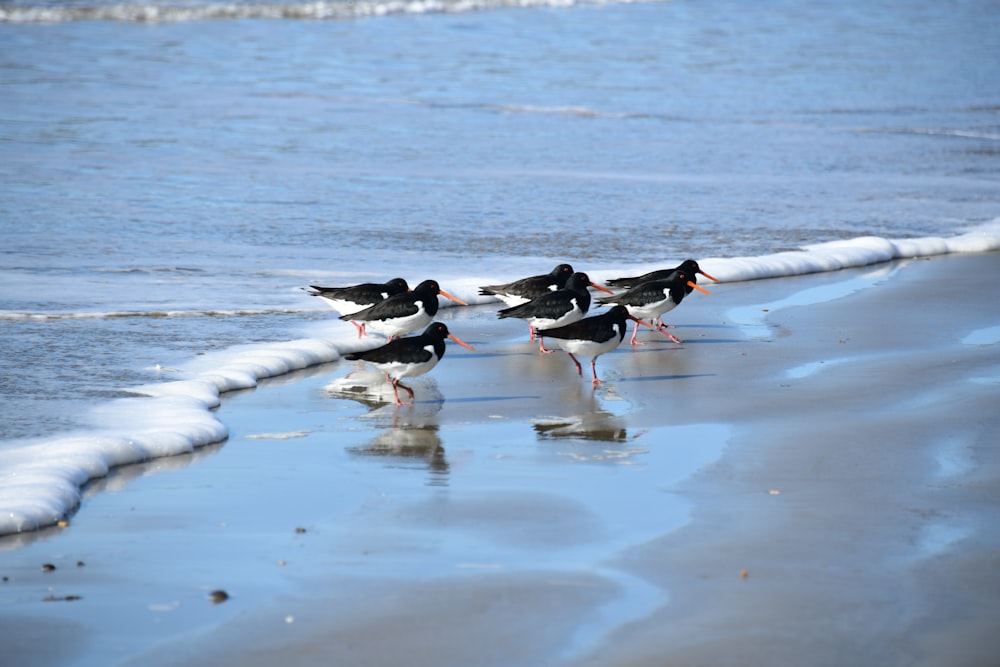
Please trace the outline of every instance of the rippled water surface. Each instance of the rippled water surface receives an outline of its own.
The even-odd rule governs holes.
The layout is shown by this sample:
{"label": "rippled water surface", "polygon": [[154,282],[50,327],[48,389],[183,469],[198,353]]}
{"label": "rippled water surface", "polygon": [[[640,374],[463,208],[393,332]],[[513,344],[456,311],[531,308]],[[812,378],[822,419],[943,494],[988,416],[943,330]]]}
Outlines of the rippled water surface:
{"label": "rippled water surface", "polygon": [[[839,238],[947,236],[997,215],[997,155],[1000,148],[999,16],[986,2],[848,2],[835,4],[694,2],[523,8],[450,6],[442,13],[370,2],[372,19],[303,20],[296,5],[234,4],[244,14],[215,15],[205,3],[169,3],[197,11],[181,15],[149,14],[167,5],[144,5],[145,16],[106,13],[119,4],[16,1],[0,12],[0,180],[0,338],[2,438],[51,434],[65,429],[90,405],[204,351],[243,342],[287,339],[327,313],[298,288],[315,281],[339,283],[403,275],[415,279],[475,274],[497,279],[537,272],[565,259],[587,269],[693,257],[759,255]],[[80,6],[105,10],[104,20],[81,20]]]}

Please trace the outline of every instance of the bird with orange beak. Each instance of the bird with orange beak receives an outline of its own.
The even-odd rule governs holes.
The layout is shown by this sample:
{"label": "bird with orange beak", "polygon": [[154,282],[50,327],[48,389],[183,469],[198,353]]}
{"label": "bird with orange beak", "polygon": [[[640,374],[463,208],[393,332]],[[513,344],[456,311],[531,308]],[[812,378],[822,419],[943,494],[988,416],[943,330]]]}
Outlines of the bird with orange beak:
{"label": "bird with orange beak", "polygon": [[[710,293],[690,279],[686,273],[679,271],[674,271],[669,278],[641,283],[624,292],[600,299],[602,305],[621,305],[627,308],[629,315],[636,319],[648,319],[652,322],[655,318],[660,318],[660,325],[656,328],[673,341],[679,343],[683,341],[664,330],[666,326],[662,321],[662,315],[678,306],[690,290],[697,290],[709,295]],[[630,345],[642,345],[636,338],[639,324],[636,325],[630,340]]]}
{"label": "bird with orange beak", "polygon": [[355,313],[341,316],[341,320],[359,322],[367,329],[386,335],[390,340],[421,329],[429,325],[439,310],[438,294],[462,305],[469,304],[444,291],[436,280],[425,280],[411,291],[393,295],[370,307]]}
{"label": "bird with orange beak", "polygon": [[[609,286],[628,289],[648,281],[668,279],[675,272],[684,272],[692,282],[697,283],[697,275],[702,275],[714,282],[720,282],[716,278],[703,271],[697,261],[693,259],[687,259],[674,268],[656,270],[639,276],[615,278],[607,281]],[[689,295],[693,288],[687,288],[686,291]]]}
{"label": "bird with orange beak", "polygon": [[[535,338],[537,330],[554,328],[566,325],[582,319],[589,309],[591,302],[591,296],[587,288],[591,287],[612,294],[610,289],[592,282],[587,274],[578,271],[569,277],[564,288],[550,292],[522,304],[500,310],[497,315],[502,319],[512,317],[522,319],[528,322],[531,339]],[[540,352],[550,352],[544,346],[543,338],[539,336]]]}
{"label": "bird with orange beak", "polygon": [[444,355],[446,349],[445,340],[449,339],[470,350],[475,351],[473,347],[466,343],[450,332],[445,324],[440,322],[432,322],[422,333],[416,336],[395,339],[375,349],[345,355],[345,359],[365,361],[375,366],[385,373],[393,388],[395,404],[398,406],[411,404],[400,399],[397,389],[402,388],[413,400],[414,394],[413,389],[401,383],[402,378],[422,375],[434,368]]}
{"label": "bird with orange beak", "polygon": [[585,318],[573,323],[557,328],[539,330],[538,335],[556,339],[558,345],[566,351],[575,365],[578,374],[582,376],[582,367],[576,356],[590,356],[593,376],[592,382],[595,386],[604,383],[596,374],[596,361],[599,356],[617,348],[624,338],[627,328],[627,320],[634,320],[637,328],[640,324],[650,326],[629,314],[626,306],[616,305],[604,313]]}

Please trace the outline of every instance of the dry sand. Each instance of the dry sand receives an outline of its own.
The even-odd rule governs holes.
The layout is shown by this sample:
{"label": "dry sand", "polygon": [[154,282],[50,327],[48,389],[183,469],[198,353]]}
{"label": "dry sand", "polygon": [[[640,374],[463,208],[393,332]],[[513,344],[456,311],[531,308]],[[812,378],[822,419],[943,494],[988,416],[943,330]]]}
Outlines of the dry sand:
{"label": "dry sand", "polygon": [[[418,403],[412,408],[377,407],[342,398],[367,378],[345,362],[312,369],[227,399],[219,414],[233,432],[229,442],[191,456],[124,468],[93,486],[70,527],[0,539],[0,646],[15,665],[456,665],[658,666],[663,665],[994,665],[1000,652],[1000,324],[1000,253],[935,258],[814,276],[713,286],[712,298],[694,294],[670,315],[683,346],[645,332],[646,347],[625,346],[597,361],[606,385],[594,391],[560,352],[540,358],[520,322],[497,322],[492,306],[448,310],[448,327],[478,348],[474,355],[455,346],[431,376],[414,382]],[[208,601],[217,587],[231,595],[222,605]]]}

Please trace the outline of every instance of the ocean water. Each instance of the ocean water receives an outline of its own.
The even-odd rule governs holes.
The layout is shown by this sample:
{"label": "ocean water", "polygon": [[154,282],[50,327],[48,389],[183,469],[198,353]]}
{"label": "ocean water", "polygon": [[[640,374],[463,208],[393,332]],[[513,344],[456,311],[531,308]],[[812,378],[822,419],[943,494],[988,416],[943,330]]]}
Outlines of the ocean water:
{"label": "ocean water", "polygon": [[597,277],[667,266],[692,256],[723,281],[772,278],[942,252],[970,252],[1000,248],[1000,14],[992,2],[868,1],[837,2],[535,2],[117,3],[13,1],[0,8],[0,534],[51,525],[77,505],[80,486],[116,465],[190,450],[226,438],[226,428],[211,411],[221,393],[303,366],[335,360],[357,341],[329,336],[331,310],[301,290],[305,285],[432,277],[461,298],[480,303],[476,286],[545,271],[565,260]]}

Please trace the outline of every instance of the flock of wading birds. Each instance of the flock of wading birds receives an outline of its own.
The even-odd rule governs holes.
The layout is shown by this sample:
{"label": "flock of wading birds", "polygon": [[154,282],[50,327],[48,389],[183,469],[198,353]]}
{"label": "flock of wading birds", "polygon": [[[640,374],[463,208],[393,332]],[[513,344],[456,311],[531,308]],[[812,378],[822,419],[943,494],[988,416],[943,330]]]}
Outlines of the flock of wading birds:
{"label": "flock of wading birds", "polygon": [[[609,285],[624,290],[616,293],[607,287],[593,283],[585,273],[575,272],[569,264],[560,264],[549,273],[522,278],[506,284],[480,287],[480,293],[498,298],[509,306],[498,311],[499,318],[518,318],[528,322],[531,341],[538,337],[540,353],[548,353],[543,339],[554,339],[569,355],[581,376],[582,368],[576,356],[590,357],[594,386],[602,383],[596,372],[596,358],[616,348],[625,337],[628,319],[636,323],[629,343],[641,345],[636,339],[639,326],[644,325],[662,333],[675,342],[682,342],[667,331],[662,315],[676,307],[694,289],[710,294],[696,283],[699,274],[717,282],[715,278],[702,271],[695,260],[689,258],[677,266],[634,277],[623,277],[607,281]],[[346,355],[347,359],[368,362],[381,370],[392,385],[396,405],[410,405],[399,397],[398,388],[402,389],[413,399],[413,390],[401,382],[402,378],[422,375],[436,366],[445,353],[445,339],[449,339],[470,350],[474,349],[449,331],[444,323],[433,321],[439,306],[439,295],[463,305],[469,305],[443,290],[435,280],[425,280],[411,290],[404,279],[396,278],[384,283],[367,283],[344,287],[309,286],[309,293],[323,299],[340,313],[340,319],[352,322],[361,338],[369,329],[388,336],[388,342],[380,347]],[[612,307],[602,314],[585,317],[591,305],[590,287],[609,294],[598,299],[598,303]],[[415,336],[406,335],[422,329],[422,333]]]}

